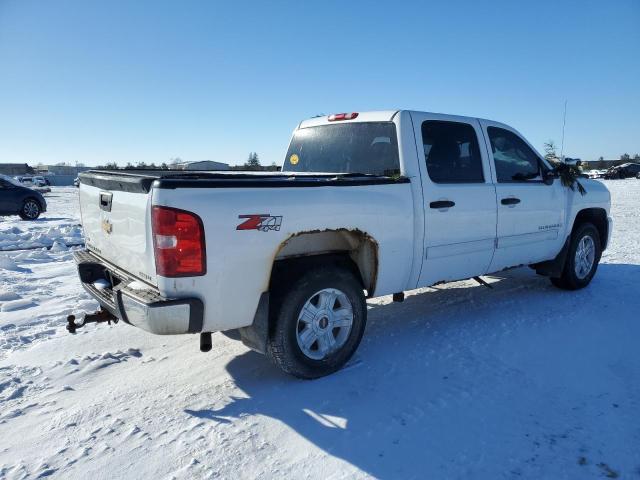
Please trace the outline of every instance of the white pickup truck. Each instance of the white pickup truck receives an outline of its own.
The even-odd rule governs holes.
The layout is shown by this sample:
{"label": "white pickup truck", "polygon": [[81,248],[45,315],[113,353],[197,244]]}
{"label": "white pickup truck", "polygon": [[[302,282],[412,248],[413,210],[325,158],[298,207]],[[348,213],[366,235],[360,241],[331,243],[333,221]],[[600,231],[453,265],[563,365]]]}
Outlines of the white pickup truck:
{"label": "white pickup truck", "polygon": [[562,185],[557,172],[514,128],[490,120],[412,111],[383,111],[332,115],[304,120],[293,133],[281,172],[153,172],[91,171],[80,175],[79,196],[87,249],[76,254],[81,282],[103,307],[79,323],[69,318],[70,332],[90,321],[120,320],[156,334],[200,333],[202,351],[211,349],[211,332],[221,331],[270,357],[284,372],[312,379],[336,371],[352,356],[364,332],[367,313],[365,298],[391,294],[400,301],[404,291],[528,265],[563,289],[579,289],[590,283],[611,234],[610,193],[601,182],[580,178],[586,195]]}

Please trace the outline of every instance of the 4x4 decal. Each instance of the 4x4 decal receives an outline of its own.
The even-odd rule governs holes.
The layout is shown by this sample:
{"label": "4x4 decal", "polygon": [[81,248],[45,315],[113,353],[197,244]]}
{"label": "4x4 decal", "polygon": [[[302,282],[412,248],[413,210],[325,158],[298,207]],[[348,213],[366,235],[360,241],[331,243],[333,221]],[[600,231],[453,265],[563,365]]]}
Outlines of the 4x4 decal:
{"label": "4x4 decal", "polygon": [[235,230],[257,230],[265,232],[272,230],[279,231],[282,223],[282,216],[275,216],[268,214],[250,214],[246,215],[239,215],[238,218],[247,219],[237,226]]}

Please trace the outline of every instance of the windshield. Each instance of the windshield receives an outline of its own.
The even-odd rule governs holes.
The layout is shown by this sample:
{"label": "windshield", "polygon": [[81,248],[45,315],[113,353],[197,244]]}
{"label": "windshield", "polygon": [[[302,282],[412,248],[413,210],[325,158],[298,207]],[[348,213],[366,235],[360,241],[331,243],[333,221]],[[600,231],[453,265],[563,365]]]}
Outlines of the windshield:
{"label": "windshield", "polygon": [[399,158],[395,125],[391,122],[367,122],[359,123],[325,125],[300,129],[295,132],[286,156],[282,171],[287,172],[361,173],[385,176],[400,175]]}
{"label": "windshield", "polygon": [[1,174],[0,175],[0,179],[4,180],[14,185],[19,186],[23,186],[21,183],[12,177]]}

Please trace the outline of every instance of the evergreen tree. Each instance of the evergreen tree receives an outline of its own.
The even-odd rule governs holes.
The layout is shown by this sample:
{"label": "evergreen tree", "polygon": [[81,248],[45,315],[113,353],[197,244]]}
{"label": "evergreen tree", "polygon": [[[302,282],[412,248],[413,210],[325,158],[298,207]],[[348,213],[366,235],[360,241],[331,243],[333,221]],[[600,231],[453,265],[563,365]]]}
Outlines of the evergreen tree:
{"label": "evergreen tree", "polygon": [[244,165],[248,170],[260,170],[261,166],[258,155],[256,152],[251,152],[247,160]]}

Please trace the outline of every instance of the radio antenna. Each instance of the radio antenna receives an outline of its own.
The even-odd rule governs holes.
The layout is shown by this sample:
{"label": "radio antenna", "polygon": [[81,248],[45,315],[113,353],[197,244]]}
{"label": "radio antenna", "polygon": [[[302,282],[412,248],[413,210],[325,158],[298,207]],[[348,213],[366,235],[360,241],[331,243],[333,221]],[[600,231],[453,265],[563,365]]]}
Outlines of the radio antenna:
{"label": "radio antenna", "polygon": [[562,132],[561,149],[561,153],[560,157],[561,161],[564,161],[563,151],[564,147],[565,131],[566,118],[567,104],[567,100],[565,100],[564,105],[564,110],[563,121]]}

